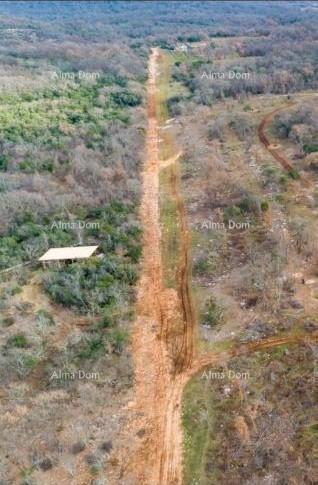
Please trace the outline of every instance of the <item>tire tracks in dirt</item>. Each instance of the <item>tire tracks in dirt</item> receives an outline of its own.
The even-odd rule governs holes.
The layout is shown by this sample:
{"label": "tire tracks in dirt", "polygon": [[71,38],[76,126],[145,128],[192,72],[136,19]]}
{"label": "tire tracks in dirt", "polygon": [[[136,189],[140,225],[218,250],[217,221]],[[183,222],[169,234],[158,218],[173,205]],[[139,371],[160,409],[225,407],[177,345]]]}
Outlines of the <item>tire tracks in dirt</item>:
{"label": "tire tracks in dirt", "polygon": [[221,351],[218,353],[207,353],[199,357],[195,363],[192,370],[194,374],[198,372],[203,368],[209,365],[218,363],[223,360],[267,349],[269,349],[283,345],[296,345],[314,343],[314,344],[318,343],[318,335],[307,336],[287,335],[285,336],[277,337],[259,340],[259,341],[244,343],[227,351]]}
{"label": "tire tracks in dirt", "polygon": [[[184,203],[180,193],[179,182],[175,163],[181,153],[165,161],[160,161],[158,142],[159,129],[156,114],[156,81],[159,53],[158,49],[153,49],[149,60],[148,99],[148,127],[145,148],[145,157],[142,175],[142,196],[140,214],[143,226],[143,249],[142,268],[138,288],[136,309],[137,314],[132,337],[132,346],[135,375],[135,401],[132,405],[136,415],[130,427],[135,434],[142,428],[144,436],[139,442],[124,470],[123,483],[158,485],[182,483],[182,445],[181,408],[182,390],[188,379],[188,371],[192,364],[194,349],[193,343],[195,322],[189,280],[191,269],[189,250],[189,238]],[[164,288],[161,259],[161,240],[159,198],[159,175],[160,169],[171,165],[173,175],[172,187],[177,206],[177,215],[181,230],[180,253],[177,270],[177,291]],[[181,316],[176,312],[173,319],[173,310],[181,308],[182,329],[180,329],[181,341],[176,361],[171,354],[173,332],[169,327]]]}
{"label": "tire tracks in dirt", "polygon": [[266,115],[262,120],[258,127],[258,136],[261,142],[265,147],[268,152],[276,159],[284,169],[288,171],[292,171],[293,167],[291,163],[284,155],[280,153],[278,149],[273,147],[270,142],[265,132],[267,128],[272,121],[275,115],[276,114],[293,106],[297,103],[291,102],[286,105],[282,107],[277,108]]}
{"label": "tire tracks in dirt", "polygon": [[[165,161],[160,161],[158,144],[159,136],[158,121],[156,117],[156,78],[158,70],[159,50],[155,47],[151,53],[149,61],[149,75],[147,87],[148,97],[148,125],[145,148],[145,157],[142,175],[142,194],[140,215],[144,230],[143,235],[143,253],[141,274],[138,286],[136,310],[137,314],[132,335],[132,348],[135,376],[135,400],[128,408],[135,414],[129,425],[129,434],[133,443],[130,449],[130,455],[122,469],[121,485],[181,485],[183,480],[182,473],[183,438],[181,420],[182,398],[183,390],[189,379],[207,365],[218,364],[231,357],[288,343],[317,342],[318,337],[306,338],[291,336],[282,337],[244,344],[229,350],[197,356],[195,352],[195,338],[196,320],[193,308],[190,283],[191,275],[190,234],[187,225],[186,209],[181,194],[177,162],[180,153]],[[172,195],[175,200],[177,209],[177,217],[180,227],[180,258],[177,263],[177,292],[164,287],[161,257],[161,238],[159,196],[159,178],[160,168],[171,167],[171,179]],[[176,359],[171,354],[172,338],[173,334],[170,327],[173,323],[173,314],[178,321],[177,307],[181,309],[180,347],[178,344]],[[265,147],[270,145],[263,131],[275,112],[271,112],[259,128]]]}
{"label": "tire tracks in dirt", "polygon": [[178,170],[175,163],[172,168],[171,182],[172,194],[175,200],[177,209],[177,219],[180,224],[180,259],[177,270],[177,285],[178,297],[180,302],[182,314],[182,329],[181,346],[174,360],[174,367],[173,371],[175,376],[190,368],[194,354],[194,334],[196,323],[196,319],[192,299],[190,280],[192,267],[191,263],[190,242],[185,206],[180,187],[180,179],[178,175]]}

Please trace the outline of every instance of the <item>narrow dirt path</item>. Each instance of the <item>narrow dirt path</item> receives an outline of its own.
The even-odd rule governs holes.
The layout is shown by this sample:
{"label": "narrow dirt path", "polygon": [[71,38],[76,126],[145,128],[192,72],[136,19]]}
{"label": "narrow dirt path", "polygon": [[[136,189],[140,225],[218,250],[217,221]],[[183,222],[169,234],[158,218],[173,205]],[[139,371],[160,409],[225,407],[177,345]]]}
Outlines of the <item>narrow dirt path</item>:
{"label": "narrow dirt path", "polygon": [[192,368],[191,374],[193,375],[197,373],[205,367],[212,365],[218,364],[221,362],[240,355],[250,354],[261,350],[274,348],[283,345],[291,345],[310,344],[308,343],[317,344],[318,342],[318,335],[305,336],[287,335],[285,336],[270,338],[244,344],[226,351],[220,352],[203,354],[197,359]]}
{"label": "narrow dirt path", "polygon": [[282,154],[280,153],[278,149],[271,145],[270,141],[266,135],[265,131],[269,125],[272,121],[275,115],[276,114],[295,105],[295,103],[291,102],[284,106],[276,109],[267,114],[263,119],[260,124],[258,128],[258,135],[261,142],[269,152],[282,166],[285,170],[289,171],[293,170],[293,167],[289,160]]}
{"label": "narrow dirt path", "polygon": [[[294,254],[290,254],[288,260],[289,260],[287,268],[290,274],[299,274],[305,282],[301,285],[300,279],[295,281],[296,292],[294,296],[306,309],[310,308],[313,313],[317,311],[317,298],[315,298],[315,291],[317,291],[304,283],[311,280],[315,285],[315,277],[313,281],[313,269],[309,261],[305,259],[296,263],[298,255],[294,249]],[[300,97],[272,111],[265,116],[258,127],[258,135],[261,142],[276,160],[288,171],[294,168],[287,158],[282,149],[278,150],[271,142],[266,132],[270,124],[273,121],[274,115],[289,108],[299,104],[308,96],[315,96],[311,93],[303,93]],[[306,200],[312,200],[316,189],[317,180],[310,172],[303,171],[297,186],[295,182],[294,190],[295,198],[299,196]],[[276,208],[275,213],[275,220],[273,226],[274,231],[280,230],[284,226],[285,236],[289,241],[290,253],[293,245],[290,241],[294,238],[288,229],[287,215],[283,213],[281,208]],[[297,273],[295,271],[295,263],[297,268]]]}

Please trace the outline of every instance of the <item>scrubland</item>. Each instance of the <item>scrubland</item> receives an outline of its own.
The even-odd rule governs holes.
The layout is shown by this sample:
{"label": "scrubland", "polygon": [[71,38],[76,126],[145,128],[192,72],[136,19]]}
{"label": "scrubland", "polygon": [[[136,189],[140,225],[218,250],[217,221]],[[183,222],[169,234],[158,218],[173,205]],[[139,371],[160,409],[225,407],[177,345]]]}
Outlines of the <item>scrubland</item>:
{"label": "scrubland", "polygon": [[[313,340],[318,329],[317,222],[317,110],[315,105],[317,84],[317,8],[312,4],[279,3],[141,2],[41,2],[7,2],[0,6],[0,216],[0,403],[0,483],[26,485],[60,483],[89,484],[124,483],[125,453],[144,435],[129,436],[128,412],[134,397],[130,336],[141,253],[142,229],[139,219],[140,175],[147,124],[145,105],[146,68],[150,47],[159,46],[164,60],[160,95],[166,102],[159,105],[161,156],[164,161],[180,149],[177,172],[172,165],[162,170],[160,180],[163,266],[166,285],[173,287],[180,227],[176,226],[176,202],[169,195],[171,177],[180,176],[192,243],[192,285],[198,324],[198,348],[200,352],[220,351],[265,339],[293,335],[309,338],[307,344],[269,348],[226,359],[222,365],[203,369],[186,385],[182,407],[184,436],[184,484],[256,484],[315,483],[315,444],[317,429],[314,413],[314,386],[317,375],[317,347]],[[50,247],[98,243],[100,256],[57,268],[41,268],[36,259]],[[78,230],[52,227],[56,221],[81,221],[88,226]],[[267,148],[260,140],[259,126],[268,114],[264,132],[270,144]],[[287,171],[273,156],[272,151],[286,158],[293,168]]]}
{"label": "scrubland", "polygon": [[[243,80],[228,81],[202,78],[202,72],[232,69],[243,72],[246,68],[242,40],[234,37],[222,41],[222,49],[217,58],[217,39],[210,39],[215,45],[192,46],[186,54],[169,54],[173,64],[171,84],[180,83],[189,90],[183,96],[171,98],[171,114],[174,118],[174,134],[184,151],[182,159],[182,184],[192,228],[193,284],[200,329],[200,351],[219,351],[233,345],[289,335],[313,336],[317,331],[317,267],[316,250],[317,174],[316,170],[317,112],[314,106],[316,78],[304,92],[304,84],[295,85],[294,71],[290,73],[293,85],[256,87]],[[316,344],[309,344],[298,348],[288,347],[277,350],[258,351],[242,358],[227,359],[223,366],[203,369],[186,387],[183,406],[184,442],[184,483],[247,483],[314,483],[315,469],[315,438],[314,399]],[[286,170],[263,145],[259,136],[259,127],[266,114],[272,113],[264,129],[272,149],[287,159],[293,169]],[[258,65],[263,64],[268,52],[259,55]],[[278,79],[279,66],[275,75],[269,74],[273,82]],[[233,368],[239,377],[229,377]]]}
{"label": "scrubland", "polygon": [[[98,478],[108,461],[121,427],[122,409],[130,398],[133,380],[131,360],[128,349],[129,332],[134,313],[133,305],[141,250],[141,229],[137,214],[140,191],[139,177],[145,127],[144,102],[145,58],[136,55],[124,38],[110,45],[101,33],[104,27],[90,30],[83,20],[83,11],[72,12],[72,27],[67,7],[61,5],[56,17],[50,18],[51,5],[43,6],[43,11],[28,9],[32,5],[26,3],[21,16],[1,10],[1,63],[4,75],[0,78],[1,98],[0,121],[0,206],[1,216],[0,259],[1,423],[1,446],[0,475],[1,483],[87,483]],[[99,244],[99,255],[86,261],[58,267],[42,268],[37,260],[49,247]]]}

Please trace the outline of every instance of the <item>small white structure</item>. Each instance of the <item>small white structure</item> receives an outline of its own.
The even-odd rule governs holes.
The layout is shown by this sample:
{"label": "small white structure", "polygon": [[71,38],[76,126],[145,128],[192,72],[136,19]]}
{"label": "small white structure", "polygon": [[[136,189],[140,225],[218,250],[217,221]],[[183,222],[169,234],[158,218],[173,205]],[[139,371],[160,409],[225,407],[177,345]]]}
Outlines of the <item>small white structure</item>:
{"label": "small white structure", "polygon": [[78,246],[75,247],[50,248],[46,253],[39,258],[39,261],[44,262],[42,263],[58,262],[70,260],[86,259],[93,255],[93,254],[99,246]]}
{"label": "small white structure", "polygon": [[175,46],[175,51],[182,52],[188,52],[188,46],[185,44],[177,44],[176,48]]}

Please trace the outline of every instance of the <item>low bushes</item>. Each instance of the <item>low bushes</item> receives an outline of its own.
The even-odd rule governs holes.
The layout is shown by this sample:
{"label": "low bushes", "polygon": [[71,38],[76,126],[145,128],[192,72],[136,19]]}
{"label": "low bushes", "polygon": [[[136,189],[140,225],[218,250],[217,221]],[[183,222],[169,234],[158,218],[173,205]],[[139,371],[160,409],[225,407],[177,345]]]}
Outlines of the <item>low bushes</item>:
{"label": "low bushes", "polygon": [[[0,99],[0,140],[2,145],[6,147],[5,151],[0,156],[0,171],[21,171],[26,173],[43,172],[54,173],[55,166],[51,159],[54,158],[54,149],[62,150],[72,139],[87,140],[87,143],[94,143],[94,133],[97,141],[101,141],[104,134],[106,122],[118,120],[126,125],[129,121],[129,115],[128,108],[140,105],[142,101],[142,96],[126,88],[127,82],[124,78],[109,75],[100,77],[94,84],[88,85],[84,82],[75,82],[66,88],[58,85],[55,89],[42,89],[41,91],[11,95],[1,94]],[[25,158],[21,160],[16,155],[15,146],[20,144],[25,153]],[[28,147],[34,143],[38,149],[35,156],[33,147],[28,154]],[[106,86],[110,92],[104,90]]]}
{"label": "low bushes", "polygon": [[208,326],[210,327],[214,327],[222,323],[224,315],[223,310],[223,308],[216,303],[213,297],[212,297],[206,302],[205,311],[203,317],[203,324]]}
{"label": "low bushes", "polygon": [[22,334],[17,334],[8,338],[7,343],[9,347],[24,348],[25,348],[28,346],[28,342],[26,337]]}
{"label": "low bushes", "polygon": [[114,201],[106,207],[92,209],[86,212],[82,212],[82,217],[91,218],[99,222],[99,228],[92,231],[91,241],[99,244],[101,255],[82,262],[74,263],[61,269],[53,269],[46,273],[43,281],[45,289],[55,302],[71,308],[78,312],[100,316],[100,326],[105,328],[120,320],[121,316],[125,313],[125,302],[131,298],[133,287],[137,278],[137,264],[141,254],[141,248],[140,239],[141,231],[138,226],[127,221],[132,218],[133,206]]}

